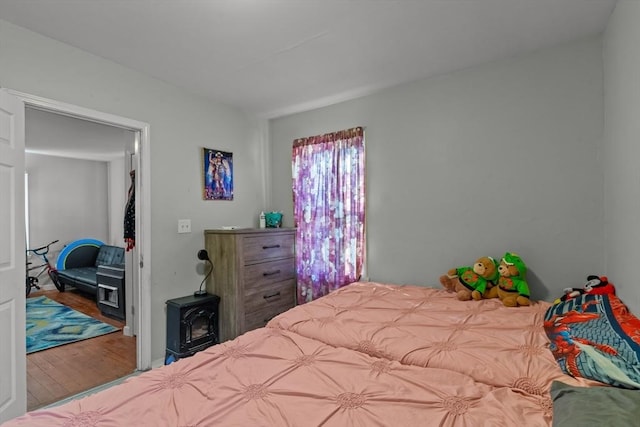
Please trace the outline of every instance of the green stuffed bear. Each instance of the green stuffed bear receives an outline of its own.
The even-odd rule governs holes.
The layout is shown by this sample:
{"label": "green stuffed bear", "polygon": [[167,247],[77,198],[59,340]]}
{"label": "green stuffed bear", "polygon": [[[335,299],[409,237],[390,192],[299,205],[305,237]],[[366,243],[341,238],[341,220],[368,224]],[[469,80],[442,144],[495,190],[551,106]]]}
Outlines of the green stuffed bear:
{"label": "green stuffed bear", "polygon": [[498,280],[498,285],[487,292],[486,298],[498,298],[502,301],[504,305],[509,307],[526,306],[530,305],[530,292],[526,277],[527,268],[523,260],[516,253],[507,252],[502,259],[498,268],[500,276]]}
{"label": "green stuffed bear", "polygon": [[472,267],[459,267],[448,271],[446,275],[441,276],[439,280],[443,287],[450,292],[455,292],[459,300],[466,301],[473,299],[479,300],[485,297],[488,290],[494,286],[499,276],[497,261],[490,257],[481,257],[476,261]]}

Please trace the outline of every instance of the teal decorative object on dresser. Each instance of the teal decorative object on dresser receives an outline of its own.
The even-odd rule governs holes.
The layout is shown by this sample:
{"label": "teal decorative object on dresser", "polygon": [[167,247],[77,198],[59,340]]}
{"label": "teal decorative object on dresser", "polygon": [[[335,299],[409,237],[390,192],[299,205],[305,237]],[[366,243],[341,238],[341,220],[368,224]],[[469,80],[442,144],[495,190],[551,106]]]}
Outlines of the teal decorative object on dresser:
{"label": "teal decorative object on dresser", "polygon": [[265,212],[265,217],[266,227],[271,228],[281,228],[282,226],[282,220],[283,216],[281,212],[267,212],[266,214]]}

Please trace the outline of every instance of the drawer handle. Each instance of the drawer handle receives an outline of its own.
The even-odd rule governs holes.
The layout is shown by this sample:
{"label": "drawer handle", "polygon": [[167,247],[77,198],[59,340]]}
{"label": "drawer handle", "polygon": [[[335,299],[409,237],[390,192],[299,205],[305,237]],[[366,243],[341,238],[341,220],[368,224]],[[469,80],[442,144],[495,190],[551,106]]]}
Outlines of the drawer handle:
{"label": "drawer handle", "polygon": [[279,297],[280,295],[280,291],[279,291],[275,293],[270,295],[265,295],[262,297],[266,300],[276,297]]}
{"label": "drawer handle", "polygon": [[262,246],[263,250],[269,249],[280,248],[280,245],[278,244],[274,244],[276,245],[272,245]]}
{"label": "drawer handle", "polygon": [[282,271],[278,269],[279,270],[277,270],[270,272],[264,272],[263,275],[264,276],[266,277],[279,274]]}

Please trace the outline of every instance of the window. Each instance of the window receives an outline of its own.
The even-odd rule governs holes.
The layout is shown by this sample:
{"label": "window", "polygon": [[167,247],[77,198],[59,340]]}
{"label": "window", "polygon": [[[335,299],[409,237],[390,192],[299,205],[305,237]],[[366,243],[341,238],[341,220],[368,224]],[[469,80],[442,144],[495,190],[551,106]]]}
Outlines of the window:
{"label": "window", "polygon": [[338,132],[295,140],[293,146],[292,164],[293,176],[294,220],[296,228],[296,264],[298,280],[298,304],[314,300],[338,288],[360,279],[364,263],[365,249],[365,148],[364,131],[361,127]]}

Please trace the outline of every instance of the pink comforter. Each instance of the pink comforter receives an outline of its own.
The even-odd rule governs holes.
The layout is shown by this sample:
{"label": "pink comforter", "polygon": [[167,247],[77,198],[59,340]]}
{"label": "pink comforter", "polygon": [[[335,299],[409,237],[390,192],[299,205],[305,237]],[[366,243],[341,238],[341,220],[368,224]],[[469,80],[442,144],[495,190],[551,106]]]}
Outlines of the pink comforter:
{"label": "pink comforter", "polygon": [[459,302],[455,295],[444,290],[424,287],[388,285],[376,283],[354,283],[313,302],[296,307],[273,319],[267,326],[292,331],[337,347],[342,347],[409,365],[438,368],[467,375],[479,382],[498,387],[510,387],[529,394],[547,396],[553,379],[573,385],[600,384],[583,380],[577,380],[563,373],[548,348],[549,343],[543,328],[543,317],[550,303],[539,302],[527,307],[507,308],[497,299]]}
{"label": "pink comforter", "polygon": [[[551,419],[551,403],[548,397],[528,394],[506,387],[498,387],[477,382],[470,375],[450,370],[412,366],[329,345],[294,333],[273,328],[264,328],[247,333],[233,341],[212,347],[191,357],[131,378],[124,383],[96,394],[55,408],[37,411],[6,423],[5,427],[28,426],[147,426],[152,427],[169,426],[434,426],[548,426]],[[370,288],[354,286],[342,293],[348,304],[370,300],[372,295],[382,296],[390,291],[383,287]],[[343,309],[331,306],[332,297],[315,306],[323,313],[337,315],[334,326],[366,326],[365,318],[352,325]],[[300,316],[314,305],[307,306],[280,319],[271,326],[284,325],[289,318],[302,327]],[[389,341],[382,349],[388,354],[401,353],[407,349],[396,352]],[[382,345],[375,339],[385,334],[362,331],[378,345]],[[416,303],[424,309],[431,298],[423,298]],[[407,313],[396,313],[394,324],[406,317]],[[325,323],[316,323],[320,328],[326,333],[328,329]],[[471,373],[489,369],[476,366]],[[379,331],[396,326],[386,324]],[[372,312],[360,314],[374,317]],[[443,334],[437,341],[447,340]],[[344,331],[345,337],[353,332]]]}

